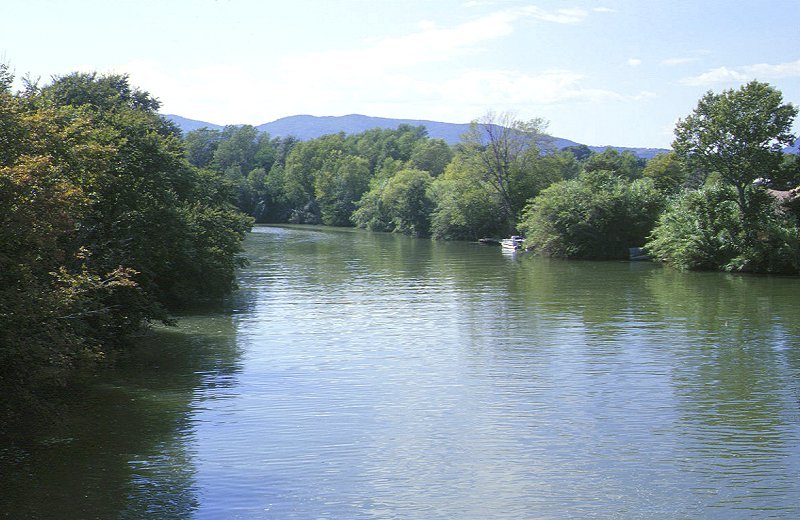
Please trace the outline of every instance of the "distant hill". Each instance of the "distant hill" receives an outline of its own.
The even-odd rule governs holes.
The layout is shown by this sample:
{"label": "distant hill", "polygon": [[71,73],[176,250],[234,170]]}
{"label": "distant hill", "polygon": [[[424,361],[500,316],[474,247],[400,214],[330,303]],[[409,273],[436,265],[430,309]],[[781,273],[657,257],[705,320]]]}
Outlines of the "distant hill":
{"label": "distant hill", "polygon": [[201,121],[194,120],[171,114],[162,114],[162,116],[176,124],[181,129],[184,134],[205,127],[216,130],[222,130],[223,126]]}
{"label": "distant hill", "polygon": [[[310,140],[329,134],[343,132],[347,134],[355,134],[376,128],[394,129],[403,124],[414,126],[424,126],[428,132],[429,137],[441,139],[452,145],[460,142],[461,136],[469,130],[469,124],[447,123],[423,120],[382,118],[354,114],[343,116],[322,116],[300,115],[285,117],[272,122],[255,126],[259,131],[266,132],[275,137],[294,136],[301,140]],[[186,133],[203,127],[220,130],[222,126],[164,113],[164,117],[173,121]],[[629,151],[640,157],[648,159],[670,150],[654,148],[634,148],[611,146],[588,146],[592,151],[600,152],[610,147],[620,152]],[[558,137],[553,137],[553,144],[560,149],[581,144],[574,141]]]}

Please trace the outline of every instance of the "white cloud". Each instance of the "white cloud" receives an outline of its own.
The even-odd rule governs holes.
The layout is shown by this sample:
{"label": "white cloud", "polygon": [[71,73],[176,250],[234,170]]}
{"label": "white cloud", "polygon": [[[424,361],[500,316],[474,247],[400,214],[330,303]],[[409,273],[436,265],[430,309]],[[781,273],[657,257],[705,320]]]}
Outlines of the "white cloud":
{"label": "white cloud", "polygon": [[[523,15],[542,21],[563,24],[572,24],[580,22],[587,17],[589,13],[585,10],[576,8],[568,9],[560,9],[554,12],[547,11],[535,6],[528,6],[515,11]],[[510,12],[514,12],[512,9]]]}
{"label": "white cloud", "polygon": [[[486,70],[458,68],[445,74],[445,65],[465,63],[464,57],[481,51],[482,46],[512,34],[520,20],[531,20],[559,24],[575,24],[590,14],[580,9],[545,10],[529,6],[497,11],[455,26],[441,27],[429,20],[419,22],[416,31],[406,35],[369,42],[359,48],[326,50],[285,56],[278,62],[262,66],[219,66],[168,68],[149,62],[133,62],[125,66],[135,84],[159,96],[163,103],[163,111],[220,124],[231,123],[260,124],[283,116],[301,113],[332,115],[358,112],[391,117],[433,117],[456,122],[468,121],[490,108],[539,107],[565,103],[618,101],[624,97],[606,90],[585,88],[581,74],[563,70],[554,70],[533,74],[512,70]],[[427,64],[442,64],[441,73],[418,75],[416,69]]]}
{"label": "white cloud", "polygon": [[613,13],[617,11],[613,9],[606,7],[597,7],[592,9],[593,12],[604,13]]}
{"label": "white cloud", "polygon": [[631,58],[626,61],[629,66],[636,67],[642,64],[642,60],[637,58]]}
{"label": "white cloud", "polygon": [[686,57],[674,57],[672,58],[664,59],[661,63],[665,65],[672,66],[680,65],[689,63],[694,62],[698,60],[698,58]]}
{"label": "white cloud", "polygon": [[768,79],[780,79],[790,77],[800,77],[800,59],[793,62],[778,64],[756,64],[745,68],[745,72],[753,75],[759,78]]}
{"label": "white cloud", "polygon": [[618,100],[620,96],[612,92],[600,89],[586,89],[579,86],[583,76],[574,72],[563,70],[546,71],[535,76],[509,70],[471,70],[446,82],[436,89],[443,100],[450,100],[455,104],[474,104],[478,102],[490,106],[552,105],[569,101],[596,101]]}
{"label": "white cloud", "polygon": [[637,101],[641,101],[650,99],[654,99],[659,97],[657,93],[650,91],[641,91],[640,93],[632,97],[633,100]]}
{"label": "white cloud", "polygon": [[691,86],[705,86],[722,83],[739,83],[748,81],[753,79],[766,80],[782,79],[792,77],[800,77],[800,60],[778,64],[758,64],[733,68],[729,68],[724,66],[713,69],[699,75],[682,79],[681,83]]}

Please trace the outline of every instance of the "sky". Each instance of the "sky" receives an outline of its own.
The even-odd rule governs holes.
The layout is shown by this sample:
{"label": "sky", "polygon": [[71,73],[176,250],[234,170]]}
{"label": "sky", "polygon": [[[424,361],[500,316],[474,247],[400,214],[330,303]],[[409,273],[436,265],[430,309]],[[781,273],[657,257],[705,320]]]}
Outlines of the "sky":
{"label": "sky", "polygon": [[131,83],[161,100],[161,112],[217,124],[261,124],[292,115],[334,116],[351,114],[465,123],[492,112],[509,112],[518,120],[544,118],[552,135],[596,146],[669,147],[677,120],[690,114],[704,93],[736,88],[754,79],[767,82],[783,92],[784,100],[800,106],[800,0],[543,0],[534,2],[510,0],[118,0],[1,0],[0,61],[7,63],[19,78],[26,76],[46,84],[53,77],[77,71],[129,74]]}

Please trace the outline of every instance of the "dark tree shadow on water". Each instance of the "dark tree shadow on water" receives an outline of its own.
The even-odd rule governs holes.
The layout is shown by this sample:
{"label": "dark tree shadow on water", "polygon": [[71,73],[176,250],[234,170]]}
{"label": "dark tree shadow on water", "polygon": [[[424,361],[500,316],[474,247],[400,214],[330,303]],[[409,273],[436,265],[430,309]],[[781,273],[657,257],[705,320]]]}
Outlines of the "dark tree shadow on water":
{"label": "dark tree shadow on water", "polygon": [[0,437],[0,518],[187,518],[198,506],[194,485],[195,466],[192,459],[193,417],[196,395],[208,386],[233,385],[240,367],[233,320],[229,312],[182,316],[177,327],[160,327],[137,339],[113,367],[79,379],[63,389],[47,391],[27,399],[15,421],[4,424]]}

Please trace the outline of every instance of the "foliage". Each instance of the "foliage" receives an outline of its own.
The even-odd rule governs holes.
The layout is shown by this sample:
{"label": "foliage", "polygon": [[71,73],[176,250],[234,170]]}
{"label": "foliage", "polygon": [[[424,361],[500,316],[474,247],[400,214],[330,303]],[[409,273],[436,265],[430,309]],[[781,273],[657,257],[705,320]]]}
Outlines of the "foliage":
{"label": "foliage", "polygon": [[688,181],[688,174],[684,164],[674,152],[670,152],[657,155],[648,161],[642,172],[643,177],[652,179],[655,186],[658,190],[666,195],[672,195],[678,193]]}
{"label": "foliage", "polygon": [[428,172],[414,169],[403,169],[387,180],[378,180],[358,203],[358,208],[353,214],[353,221],[357,226],[378,231],[398,232],[414,236],[428,236],[429,232],[432,203],[429,194],[432,177]]}
{"label": "foliage", "polygon": [[[286,195],[296,214],[302,209],[316,205],[315,178],[317,172],[321,171],[327,159],[346,152],[344,134],[333,134],[313,140],[298,143],[287,156],[284,179]],[[315,223],[321,218],[317,211],[310,213],[310,218],[304,218],[301,222]]]}
{"label": "foliage", "polygon": [[351,216],[356,207],[356,203],[367,189],[369,185],[369,165],[366,159],[350,155],[336,154],[331,154],[315,177],[314,184],[314,194],[320,208],[321,217],[324,224],[334,226],[351,226]]}
{"label": "foliage", "polygon": [[196,167],[205,168],[210,166],[222,138],[222,132],[204,127],[190,132],[184,137],[184,144],[188,161]]}
{"label": "foliage", "polygon": [[434,177],[441,175],[454,156],[452,148],[442,139],[426,139],[417,141],[412,151],[409,161],[412,167],[416,169],[429,172]]}
{"label": "foliage", "polygon": [[497,114],[490,111],[479,120],[473,121],[470,131],[463,137],[461,152],[466,160],[472,162],[474,171],[479,172],[482,182],[497,195],[500,205],[500,210],[508,231],[513,229],[518,214],[528,197],[534,196],[535,192],[519,195],[527,191],[519,186],[530,179],[532,166],[540,156],[541,144],[548,142],[548,137],[543,133],[546,126],[545,120],[535,119],[527,122],[515,120],[510,113]]}
{"label": "foliage", "polygon": [[476,240],[483,237],[502,236],[508,232],[507,223],[501,209],[501,203],[497,193],[484,183],[474,169],[473,164],[458,154],[446,169],[443,175],[435,179],[431,188],[432,198],[435,205],[431,218],[431,234],[435,239]]}
{"label": "foliage", "polygon": [[797,108],[790,104],[783,104],[782,93],[765,83],[753,81],[735,90],[727,90],[718,95],[708,91],[699,101],[693,113],[678,122],[675,131],[676,138],[672,145],[677,154],[687,162],[692,170],[708,173],[715,172],[727,183],[733,186],[737,193],[737,203],[742,214],[748,213],[755,178],[770,179],[779,170],[782,160],[782,147],[794,143],[794,137],[791,133],[792,122],[797,113]]}
{"label": "foliage", "polygon": [[[184,139],[186,157],[192,165],[216,171],[234,186],[236,206],[243,212],[250,215],[260,222],[278,220],[287,215],[284,185],[273,182],[279,176],[282,180],[286,157],[296,142],[293,138],[284,139],[278,138],[272,139],[268,134],[260,133],[250,125],[235,126],[231,124],[220,131],[203,128],[188,133]],[[270,177],[273,167],[277,171]]]}
{"label": "foliage", "polygon": [[601,153],[593,153],[586,158],[583,167],[583,171],[589,172],[598,171],[608,171],[612,172],[616,175],[630,179],[635,179],[641,177],[644,164],[644,160],[637,158],[631,151],[626,151],[621,153],[612,148],[608,148]]}
{"label": "foliage", "polygon": [[646,245],[647,250],[655,257],[679,269],[745,271],[776,273],[797,273],[800,266],[800,233],[795,215],[778,210],[774,200],[762,189],[752,192],[750,199],[749,213],[742,218],[737,201],[737,192],[731,185],[719,184],[685,192],[672,202],[661,216]]}
{"label": "foliage", "polygon": [[520,229],[526,236],[526,244],[538,253],[550,256],[569,258],[600,259],[627,258],[628,248],[643,244],[662,208],[662,197],[649,179],[628,180],[605,171],[583,173],[579,178],[556,183],[547,188],[526,207]]}
{"label": "foliage", "polygon": [[74,74],[56,79],[43,89],[31,88],[21,94],[0,93],[0,282],[0,394],[17,397],[40,384],[63,384],[73,368],[103,359],[114,346],[152,320],[168,321],[167,307],[205,298],[220,297],[233,288],[235,266],[239,264],[240,243],[251,222],[231,207],[232,189],[218,176],[197,170],[186,161],[178,130],[157,115],[158,102],[148,94],[130,86],[127,77],[116,75]]}

